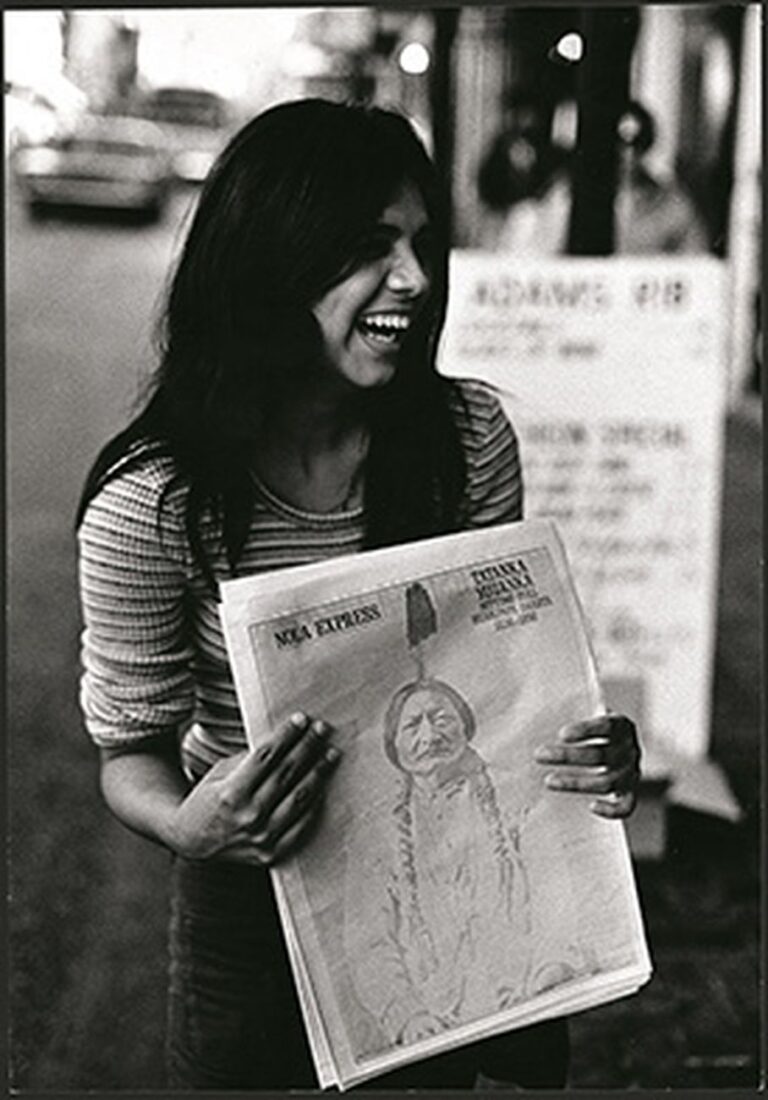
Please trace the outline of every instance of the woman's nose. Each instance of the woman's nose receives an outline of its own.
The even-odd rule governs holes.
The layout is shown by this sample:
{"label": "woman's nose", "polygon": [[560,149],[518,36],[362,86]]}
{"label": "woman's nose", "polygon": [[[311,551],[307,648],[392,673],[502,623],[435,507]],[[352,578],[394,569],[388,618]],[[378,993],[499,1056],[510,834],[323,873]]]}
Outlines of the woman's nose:
{"label": "woman's nose", "polygon": [[402,243],[395,249],[387,279],[388,286],[396,293],[410,297],[417,297],[426,293],[429,288],[430,281],[428,275],[414,251],[408,244]]}

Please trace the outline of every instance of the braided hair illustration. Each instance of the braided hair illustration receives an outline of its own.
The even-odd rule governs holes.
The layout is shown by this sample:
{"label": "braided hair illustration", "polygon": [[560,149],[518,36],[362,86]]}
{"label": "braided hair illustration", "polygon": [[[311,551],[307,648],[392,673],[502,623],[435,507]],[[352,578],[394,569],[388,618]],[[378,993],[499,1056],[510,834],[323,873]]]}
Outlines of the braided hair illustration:
{"label": "braided hair illustration", "polygon": [[[426,641],[439,632],[436,608],[427,589],[422,583],[414,582],[406,590],[406,637],[416,668],[416,678],[400,687],[392,697],[384,719],[384,748],[388,758],[401,774],[400,792],[394,811],[397,834],[397,850],[398,876],[404,888],[399,914],[409,939],[420,944],[420,978],[424,979],[439,966],[432,938],[419,901],[419,884],[415,850],[413,817],[414,778],[401,762],[396,743],[402,712],[409,699],[418,692],[429,692],[448,700],[459,718],[468,747],[476,731],[476,720],[470,705],[453,686],[429,674],[426,665]],[[515,883],[519,862],[515,834],[506,828],[491,779],[484,761],[474,750],[470,749],[466,778],[491,838],[491,847],[499,869],[499,881],[507,912],[511,919],[514,909],[513,886],[525,885],[524,879]]]}

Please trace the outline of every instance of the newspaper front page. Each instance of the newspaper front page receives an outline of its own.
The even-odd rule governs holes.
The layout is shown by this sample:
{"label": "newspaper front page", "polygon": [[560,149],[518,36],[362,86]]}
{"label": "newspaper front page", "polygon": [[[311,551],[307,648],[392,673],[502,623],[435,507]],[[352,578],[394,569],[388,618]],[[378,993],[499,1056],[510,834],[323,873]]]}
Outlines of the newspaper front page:
{"label": "newspaper front page", "polygon": [[547,769],[532,760],[537,746],[553,741],[562,724],[602,712],[600,689],[560,539],[552,521],[536,520],[345,557],[223,584],[222,620],[247,733],[255,747],[298,708],[331,722],[343,758],[332,779],[320,827],[302,850],[271,873],[320,1086],[345,1087],[470,1041],[596,1005],[636,991],[650,976],[650,965],[623,827],[589,812],[589,796],[553,793],[543,784]]}

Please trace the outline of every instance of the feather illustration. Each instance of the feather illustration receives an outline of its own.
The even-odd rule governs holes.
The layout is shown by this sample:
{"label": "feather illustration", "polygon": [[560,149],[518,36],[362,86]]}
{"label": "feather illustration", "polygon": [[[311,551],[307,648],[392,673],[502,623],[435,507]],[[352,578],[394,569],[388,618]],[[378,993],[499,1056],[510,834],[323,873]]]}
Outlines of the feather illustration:
{"label": "feather illustration", "polygon": [[406,588],[406,618],[408,643],[416,660],[420,679],[424,677],[424,661],[422,645],[425,640],[437,632],[437,621],[436,612],[427,589],[421,583],[415,582]]}

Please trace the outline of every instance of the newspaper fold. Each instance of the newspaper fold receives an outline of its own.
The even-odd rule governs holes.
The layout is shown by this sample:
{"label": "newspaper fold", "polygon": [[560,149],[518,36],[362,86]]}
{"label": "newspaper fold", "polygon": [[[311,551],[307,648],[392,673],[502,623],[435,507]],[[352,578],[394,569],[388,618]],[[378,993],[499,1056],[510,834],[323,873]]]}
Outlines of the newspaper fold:
{"label": "newspaper fold", "polygon": [[532,760],[537,747],[553,740],[562,724],[602,712],[601,694],[580,609],[554,523],[535,520],[380,550],[228,582],[222,586],[222,621],[247,734],[254,747],[299,707],[330,722],[343,757],[330,785],[320,827],[306,846],[271,874],[320,1087],[347,1087],[403,1065],[484,1037],[594,1006],[634,992],[649,978],[651,970],[623,827],[589,813],[587,796],[551,792],[544,783],[546,768]]}

